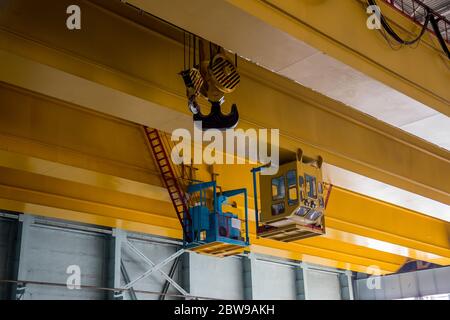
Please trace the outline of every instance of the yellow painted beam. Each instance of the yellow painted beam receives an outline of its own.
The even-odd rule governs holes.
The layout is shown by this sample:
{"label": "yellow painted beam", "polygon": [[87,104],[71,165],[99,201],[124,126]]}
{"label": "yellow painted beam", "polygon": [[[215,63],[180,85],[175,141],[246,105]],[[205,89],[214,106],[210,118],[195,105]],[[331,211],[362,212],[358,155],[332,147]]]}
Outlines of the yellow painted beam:
{"label": "yellow painted beam", "polygon": [[[0,150],[0,196],[2,200],[0,208],[22,212],[32,213],[47,216],[115,227],[119,227],[130,230],[177,238],[181,238],[181,230],[170,203],[166,197],[166,201],[159,201],[161,191],[166,192],[162,187],[140,184],[130,180],[122,178],[120,184],[105,184],[106,181],[114,181],[119,178],[88,170],[76,168],[66,165],[10,152]],[[390,272],[395,271],[401,263],[402,259],[373,250],[364,249],[359,251],[355,246],[349,246],[339,242],[326,240],[320,244],[314,243],[306,245],[302,243],[286,247],[281,243],[275,241],[262,239],[255,240],[253,236],[256,251],[267,253],[273,249],[273,254],[277,255],[279,244],[291,250],[283,253],[283,257],[289,257],[297,259],[311,259],[317,255],[323,258],[323,254],[329,259],[345,259],[355,254],[359,260],[373,263],[380,260],[379,264],[386,270]],[[82,177],[76,175],[81,171]],[[268,248],[261,249],[262,245]],[[253,234],[255,228],[251,228]]]}
{"label": "yellow painted beam", "polygon": [[[111,191],[134,195],[147,198],[165,200],[164,212],[170,212],[171,217],[174,217],[173,210],[168,204],[169,200],[165,189],[158,186],[148,185],[128,179],[115,177],[102,173],[37,158],[0,150],[0,167],[10,168],[15,170],[3,170],[3,183],[10,185],[20,181],[17,175],[23,176],[23,171],[35,173],[34,177],[28,176],[30,180],[37,180],[41,183],[47,181],[47,177],[53,178],[47,184],[53,183],[59,179],[68,180],[75,183],[76,187],[70,188],[63,184],[50,190],[31,186],[30,188],[38,188],[41,192],[54,193],[60,190],[68,190],[79,189],[78,195],[85,199],[90,195],[96,195],[95,199],[106,198],[112,194],[107,192],[107,196],[100,197],[99,193],[107,189]],[[90,223],[111,226],[117,226],[116,220],[121,220],[120,224],[132,223],[125,214],[103,216],[85,213],[75,213],[75,209],[80,210],[80,207],[73,204],[69,214],[65,209],[58,213],[58,210],[50,210],[52,216]],[[26,148],[24,139],[14,138],[6,139],[4,135],[0,135],[0,144],[5,148],[25,152]],[[47,210],[34,210],[35,205],[28,204],[24,207],[11,206],[3,207],[4,209],[28,212],[37,212],[43,215],[47,215]],[[240,187],[245,186],[249,191],[252,187],[248,179],[240,179]],[[166,233],[156,232],[151,229],[146,232],[161,235],[171,234],[171,229],[178,228],[177,224],[170,228]],[[394,270],[397,265],[402,263],[397,259],[390,263],[390,270]],[[358,248],[354,246],[345,248],[344,252],[357,252]],[[36,150],[36,143],[27,142],[28,150]],[[333,247],[335,251],[339,248],[329,242],[324,244],[322,248]],[[20,193],[13,192],[16,198],[25,202],[26,196],[17,198]],[[244,176],[249,174],[249,168],[237,174]],[[367,257],[369,250],[364,250],[358,255]],[[35,155],[48,157],[48,149],[47,152],[41,152]],[[59,206],[52,202],[43,202],[49,206]],[[226,183],[227,189],[239,187]],[[374,256],[368,255],[376,260],[381,257],[375,254]],[[25,182],[19,182],[16,186],[23,186]],[[254,222],[254,217],[251,213],[250,220]],[[222,176],[218,176],[218,180],[222,183]],[[159,223],[166,227],[168,223]],[[254,227],[250,228],[254,234]],[[317,240],[313,245],[317,247]],[[181,235],[178,229],[176,234]],[[141,223],[143,218],[138,218]],[[250,206],[254,203],[250,200]],[[142,232],[142,226],[138,230]],[[293,254],[298,258],[301,256]],[[160,207],[162,202],[158,202]],[[100,211],[91,211],[97,213]]]}
{"label": "yellow painted beam", "polygon": [[[63,0],[56,5],[51,1],[43,0],[38,4],[19,1],[12,2],[16,11],[7,10],[0,12],[0,81],[5,82],[134,122],[165,130],[183,127],[191,127],[182,81],[177,74],[182,69],[183,45],[164,34],[171,34],[175,39],[182,34],[169,27],[159,25],[156,33],[99,8],[91,3],[82,3],[84,15],[91,18],[84,20],[84,28],[74,33],[60,26],[60,9],[70,2]],[[293,151],[300,147],[309,154],[320,154],[328,163],[450,205],[450,191],[449,152],[403,132],[250,63],[239,60],[242,81],[239,89],[227,99],[238,104],[241,117],[240,128],[280,128],[282,148]],[[92,41],[103,44],[92,47]],[[13,12],[24,12],[19,17]],[[87,30],[96,29],[95,35]],[[258,92],[257,96],[248,93],[252,92]],[[115,34],[114,41],[109,36]]]}
{"label": "yellow painted beam", "polygon": [[[247,13],[287,33],[329,55],[442,113],[450,116],[450,91],[447,86],[450,81],[450,73],[448,69],[448,60],[440,48],[436,38],[431,32],[426,32],[422,40],[414,47],[404,47],[399,50],[392,50],[389,45],[379,32],[367,28],[366,21],[369,16],[366,12],[367,0],[336,0],[314,1],[280,0],[225,0]],[[402,14],[388,5],[382,0],[376,0],[382,12],[392,26],[403,38],[408,39],[414,38],[420,31],[420,27]],[[144,3],[148,0],[133,0],[134,3]]]}
{"label": "yellow painted beam", "polygon": [[177,239],[182,239],[182,228],[172,229],[165,226],[161,227],[150,223],[128,220],[121,218],[117,218],[106,215],[101,215],[94,213],[89,213],[70,210],[58,207],[51,204],[47,205],[37,204],[30,201],[18,201],[4,198],[0,198],[0,207],[4,210],[19,212],[52,218],[78,222],[114,228],[118,228],[130,231]]}
{"label": "yellow painted beam", "polygon": [[340,248],[339,243],[335,243],[330,247],[321,248],[300,242],[296,243],[288,243],[266,239],[256,239],[253,235],[251,238],[251,252],[286,258],[286,259],[299,260],[304,262],[322,265],[330,267],[350,270],[359,272],[368,273],[371,267],[377,267],[383,274],[396,272],[406,260],[398,257],[395,259],[390,259],[390,257],[382,253],[378,254],[384,258],[380,259],[369,258],[365,255],[359,256],[351,252],[342,252],[338,251]]}
{"label": "yellow painted beam", "polygon": [[[165,190],[160,183],[139,125],[119,120],[65,103],[10,87],[2,87],[0,91],[0,100],[9,97],[0,106],[0,132],[0,208],[10,210],[113,227],[175,238],[181,238],[181,230]],[[448,223],[427,217],[342,190],[336,189],[329,201],[328,233],[325,237],[314,238],[292,243],[285,243],[264,239],[255,239],[253,228],[251,251],[364,272],[368,266],[378,265],[384,273],[395,272],[403,263],[407,257],[448,264],[449,246],[444,240]],[[214,167],[219,184],[225,189],[246,187],[250,192],[251,184],[250,165]],[[408,224],[414,223],[435,231],[432,237],[410,230],[411,234],[394,228],[401,223],[402,219],[406,219]],[[204,167],[200,173],[206,179],[210,176]],[[344,209],[340,208],[341,201],[351,204]],[[253,202],[250,198],[250,217],[253,222],[252,207]],[[361,220],[360,217],[372,215],[373,219]],[[109,142],[112,135],[129,139],[114,138]],[[374,243],[386,245],[370,247]],[[77,124],[76,128],[71,129],[71,123]],[[15,108],[9,108],[11,101]]]}
{"label": "yellow painted beam", "polygon": [[[333,186],[326,212],[326,220],[327,232],[325,236],[317,238],[305,239],[298,242],[313,245],[326,239],[378,250],[383,252],[444,265],[450,265],[450,223],[407,209]],[[252,184],[251,179],[243,179],[252,167],[248,164],[246,167],[221,165],[215,167],[215,172],[219,174],[217,178],[218,183],[230,189],[242,187],[252,190]],[[250,208],[253,209],[253,199],[250,199]],[[254,221],[253,213],[250,213],[250,220]],[[241,199],[239,204],[244,205]]]}
{"label": "yellow painted beam", "polygon": [[[98,189],[94,187],[42,175],[0,167],[0,208],[15,211],[44,216],[118,228],[138,232],[143,232],[155,235],[181,239],[182,232],[170,202],[162,202],[157,200],[147,199],[108,190]],[[253,234],[251,251],[287,258],[312,262],[320,260],[328,266],[333,267],[346,265],[348,269],[362,272],[367,271],[367,266],[376,265],[385,273],[395,272],[399,268],[401,259],[378,252],[368,257],[362,252],[359,256],[347,251],[339,252],[339,242],[331,242],[323,248],[299,243],[288,244],[264,239],[255,239]],[[146,205],[141,206],[138,202],[142,202]]]}
{"label": "yellow painted beam", "polygon": [[[36,13],[35,30],[16,22],[0,30],[0,147],[0,208],[115,227],[176,238],[181,237],[181,231],[146,147],[138,125],[132,122],[169,129],[190,122],[186,109],[183,86],[176,74],[179,70],[173,61],[182,61],[182,48],[180,44],[158,34],[150,32],[90,5],[83,12],[96,19],[98,39],[113,31],[122,42],[120,48],[110,43],[94,48],[88,44],[93,39],[85,33],[71,34],[74,38],[68,42],[65,32],[57,27],[54,14],[66,3],[62,1],[55,6],[46,6],[43,0],[35,10],[46,10],[41,18]],[[302,149],[323,155],[326,161],[363,174],[448,202],[449,198],[448,153],[365,116],[346,107],[250,64],[242,63],[243,84],[233,97],[241,107],[242,127],[283,127],[281,141],[283,148],[290,150]],[[288,244],[264,239],[253,239],[252,251],[364,272],[368,266],[379,265],[385,273],[396,271],[406,257],[418,257],[423,249],[426,259],[444,262],[448,257],[448,244],[415,233],[412,239],[394,229],[402,222],[393,214],[383,215],[383,209],[379,214],[389,225],[390,239],[383,238],[384,227],[375,222],[346,225],[339,220],[339,212],[330,219],[328,236],[314,241]],[[249,167],[232,166],[233,174],[221,173],[221,187],[228,189],[250,185]],[[393,244],[403,250],[366,247],[363,241]],[[42,30],[53,25],[55,32],[42,39]],[[248,96],[248,91],[261,93],[257,101]],[[357,213],[353,216],[343,216],[343,221],[352,223]],[[435,219],[433,230],[445,232]],[[42,94],[33,93],[4,83],[13,84]],[[0,12],[0,23],[4,17],[5,12]],[[313,128],[324,127],[320,133]]]}
{"label": "yellow painted beam", "polygon": [[[332,228],[353,235],[357,235],[361,238],[351,239],[353,243],[397,254],[404,255],[401,251],[407,250],[410,257],[416,259],[430,261],[441,264],[450,264],[450,223],[387,203],[336,187],[333,187],[327,209],[327,224]],[[337,239],[337,236],[329,236]],[[370,242],[370,239],[378,240]]]}

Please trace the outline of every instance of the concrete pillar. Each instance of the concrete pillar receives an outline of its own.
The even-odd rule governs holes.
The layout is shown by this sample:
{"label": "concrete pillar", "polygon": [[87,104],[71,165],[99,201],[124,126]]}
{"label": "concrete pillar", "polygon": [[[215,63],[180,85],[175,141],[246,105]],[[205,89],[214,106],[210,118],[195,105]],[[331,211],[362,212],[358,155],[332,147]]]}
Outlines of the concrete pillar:
{"label": "concrete pillar", "polygon": [[341,300],[354,300],[352,273],[351,271],[347,271],[344,273],[339,274],[339,279],[341,295]]}
{"label": "concrete pillar", "polygon": [[190,267],[190,257],[191,253],[187,251],[182,255],[181,264],[181,284],[184,289],[188,292],[191,292],[191,288],[190,284],[191,280],[190,273],[191,272]]}
{"label": "concrete pillar", "polygon": [[355,298],[354,280],[353,278],[354,278],[353,272],[349,270],[346,271],[346,272],[348,284],[349,296],[349,300],[354,300]]}
{"label": "concrete pillar", "polygon": [[[122,255],[121,251],[122,247],[122,244],[126,238],[126,232],[120,229],[113,229],[110,241],[109,253],[108,262],[107,267],[108,265],[107,287],[112,288],[121,288],[121,265]],[[124,293],[117,291],[108,291],[108,299],[115,300],[124,300]]]}
{"label": "concrete pillar", "polygon": [[304,272],[302,266],[299,266],[295,268],[296,278],[296,299],[299,300],[305,300],[306,298],[305,289]]}
{"label": "concrete pillar", "polygon": [[[6,259],[1,262],[4,267],[2,278],[6,280],[17,280],[17,268],[16,264],[18,260],[18,254],[17,247],[20,223],[17,216],[11,214],[11,217],[7,214],[0,213],[0,232],[4,232],[0,236],[3,237],[2,241],[4,241],[5,250],[3,258]],[[12,283],[0,283],[0,300],[15,299],[15,289],[16,285]]]}
{"label": "concrete pillar", "polygon": [[252,273],[254,269],[254,257],[251,253],[246,256],[242,256],[243,270],[243,285],[244,295],[243,293],[244,300],[253,300],[253,273]]}
{"label": "concrete pillar", "polygon": [[308,288],[308,273],[307,275],[308,266],[307,264],[302,262],[301,264],[301,268],[303,283],[303,290],[304,300],[308,300],[309,299]]}
{"label": "concrete pillar", "polygon": [[[19,217],[18,229],[16,242],[16,246],[13,263],[13,280],[27,280],[27,250],[29,250],[30,238],[29,240],[30,228],[34,221],[34,217],[30,215],[21,214]],[[22,299],[26,291],[26,284],[17,283],[19,284],[13,284],[11,291],[11,299],[15,300]]]}

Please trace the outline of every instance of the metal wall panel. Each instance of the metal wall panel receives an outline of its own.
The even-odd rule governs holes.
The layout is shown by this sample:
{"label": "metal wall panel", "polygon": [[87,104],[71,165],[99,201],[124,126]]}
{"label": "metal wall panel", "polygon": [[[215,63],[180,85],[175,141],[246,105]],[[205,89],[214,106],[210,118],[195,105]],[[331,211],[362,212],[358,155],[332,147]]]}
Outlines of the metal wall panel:
{"label": "metal wall panel", "polygon": [[384,299],[388,299],[389,300],[394,299],[397,297],[401,297],[402,295],[401,288],[401,284],[399,276],[398,275],[389,279],[391,280],[389,281],[383,282],[383,286],[384,290],[383,289],[384,295]]}
{"label": "metal wall panel", "polygon": [[295,300],[297,295],[296,286],[296,279],[295,268],[291,266],[272,262],[268,262],[256,259],[255,260],[253,271],[254,272],[253,295],[253,299],[270,299]]}
{"label": "metal wall panel", "polygon": [[240,257],[217,258],[194,253],[190,253],[190,286],[191,294],[206,297],[222,299],[244,299],[243,269],[243,265]]}
{"label": "metal wall panel", "polygon": [[[418,288],[418,284],[415,278],[415,274],[411,273],[405,273],[403,274],[399,274],[399,282],[400,292],[401,296],[409,297],[413,297],[419,289]],[[395,295],[394,298],[395,300]]]}
{"label": "metal wall panel", "polygon": [[340,284],[339,280],[338,273],[327,272],[318,270],[310,269],[304,269],[305,273],[305,288],[306,296],[307,300],[341,300]]}
{"label": "metal wall panel", "polygon": [[[25,279],[19,279],[53,283],[66,283],[69,276],[66,269],[72,265],[80,266],[81,275],[81,285],[104,287],[106,274],[107,235],[61,229],[32,224],[29,231],[29,243],[25,243],[26,251],[25,258],[20,261],[21,267],[25,269]],[[97,290],[70,290],[65,287],[58,287],[32,284],[28,284],[22,299],[105,299],[105,292]]]}

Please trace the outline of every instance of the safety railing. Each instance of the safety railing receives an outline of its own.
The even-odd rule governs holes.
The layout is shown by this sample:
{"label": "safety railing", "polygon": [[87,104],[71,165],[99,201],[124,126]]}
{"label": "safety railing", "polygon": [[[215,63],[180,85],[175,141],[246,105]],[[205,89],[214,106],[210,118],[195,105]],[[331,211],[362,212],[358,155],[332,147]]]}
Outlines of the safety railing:
{"label": "safety railing", "polygon": [[[245,219],[225,214],[221,214],[215,213],[215,220],[214,224],[216,228],[216,234],[221,237],[230,239],[231,240],[242,241],[248,244],[249,242],[249,233],[247,232],[248,224]],[[201,243],[205,243],[206,239],[206,234],[198,233],[194,234],[192,238],[193,242]],[[188,231],[192,233],[192,226],[190,222],[186,222],[186,226]]]}
{"label": "safety railing", "polygon": [[248,238],[248,234],[246,228],[246,224],[245,220],[228,215],[224,214],[216,214],[217,223],[218,227],[218,235],[232,240],[243,241],[248,243],[249,239]]}
{"label": "safety railing", "polygon": [[[436,12],[422,2],[423,1],[416,0],[382,0],[418,24],[422,26],[425,20],[428,13],[429,12],[434,15],[439,27],[442,36],[447,43],[450,43],[450,21]],[[435,32],[431,26],[432,25],[428,25],[428,30],[433,33]]]}

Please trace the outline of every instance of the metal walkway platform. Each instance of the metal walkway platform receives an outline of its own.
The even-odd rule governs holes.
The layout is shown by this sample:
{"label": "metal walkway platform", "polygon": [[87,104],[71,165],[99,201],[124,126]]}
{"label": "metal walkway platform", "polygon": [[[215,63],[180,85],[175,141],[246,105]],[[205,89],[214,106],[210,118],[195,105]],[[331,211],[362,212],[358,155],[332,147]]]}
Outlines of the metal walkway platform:
{"label": "metal walkway platform", "polygon": [[225,257],[243,253],[246,248],[247,247],[221,242],[214,242],[202,245],[188,249],[189,250],[194,252],[217,257]]}

